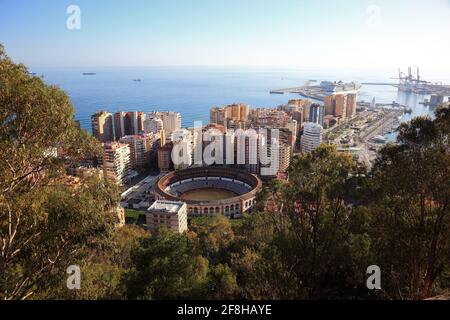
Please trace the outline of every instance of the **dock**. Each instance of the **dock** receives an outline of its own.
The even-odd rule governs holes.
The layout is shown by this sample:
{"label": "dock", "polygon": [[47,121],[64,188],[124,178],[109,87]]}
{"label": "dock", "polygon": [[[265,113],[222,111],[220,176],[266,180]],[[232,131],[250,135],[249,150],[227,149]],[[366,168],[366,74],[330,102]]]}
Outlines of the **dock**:
{"label": "dock", "polygon": [[327,91],[321,86],[311,86],[303,86],[288,88],[276,89],[270,91],[270,94],[283,94],[287,93],[292,94],[298,94],[306,98],[318,101],[323,102],[325,97],[330,95],[347,94],[358,94],[359,89],[349,90],[339,90],[331,92]]}

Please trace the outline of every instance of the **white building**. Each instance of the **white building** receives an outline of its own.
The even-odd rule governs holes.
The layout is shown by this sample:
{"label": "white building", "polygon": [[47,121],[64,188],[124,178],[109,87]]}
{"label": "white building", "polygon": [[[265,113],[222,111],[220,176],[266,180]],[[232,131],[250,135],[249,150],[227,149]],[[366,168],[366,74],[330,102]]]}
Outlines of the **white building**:
{"label": "white building", "polygon": [[133,169],[134,168],[141,168],[149,165],[151,153],[157,139],[157,135],[150,133],[145,134],[124,136],[120,140],[120,142],[126,144],[130,147],[130,156]]}
{"label": "white building", "polygon": [[146,116],[146,120],[144,122],[144,132],[146,133],[150,133],[159,134],[164,127],[163,124],[163,120],[159,117],[158,116],[153,114],[150,114]]}
{"label": "white building", "polygon": [[188,230],[187,215],[187,206],[185,202],[168,201],[162,200],[157,200],[151,205],[146,214],[146,218],[147,230],[152,232],[156,232],[159,227],[165,227],[168,229],[178,233],[182,233]]}
{"label": "white building", "polygon": [[305,123],[303,129],[303,133],[301,141],[301,146],[302,152],[311,152],[318,148],[322,142],[322,131],[323,129],[321,125],[315,123],[307,122],[309,123]]}
{"label": "white building", "polygon": [[119,185],[124,185],[127,181],[131,172],[130,148],[127,144],[115,143],[108,143],[104,144],[103,161],[103,165],[104,177],[108,180]]}

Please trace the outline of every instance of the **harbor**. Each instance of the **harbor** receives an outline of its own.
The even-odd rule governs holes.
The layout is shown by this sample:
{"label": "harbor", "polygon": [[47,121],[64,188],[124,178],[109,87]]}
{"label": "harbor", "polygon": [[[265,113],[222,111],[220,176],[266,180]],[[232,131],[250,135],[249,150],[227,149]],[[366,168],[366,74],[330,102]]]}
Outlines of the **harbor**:
{"label": "harbor", "polygon": [[312,81],[307,81],[304,86],[271,90],[269,94],[283,94],[287,93],[294,94],[298,94],[306,98],[314,100],[323,102],[326,96],[332,95],[343,94],[357,94],[362,86],[354,82],[349,83],[345,83],[341,81],[337,82],[323,81],[318,85],[310,85]]}
{"label": "harbor", "polygon": [[348,119],[337,125],[328,129],[324,130],[323,139],[325,143],[336,145],[339,151],[344,152],[348,152],[352,154],[362,163],[368,168],[371,168],[376,157],[377,151],[388,142],[386,135],[394,132],[400,124],[400,120],[404,113],[403,108],[376,108],[374,109],[366,109],[359,112],[354,118]]}
{"label": "harbor", "polygon": [[398,88],[399,91],[412,93],[424,95],[431,95],[450,96],[450,85],[446,85],[438,82],[432,82],[425,80],[421,75],[418,67],[414,76],[410,66],[407,73],[403,73],[399,67],[398,73],[398,77],[391,79],[400,81],[397,83],[370,82],[362,83],[362,85],[369,85],[392,86]]}
{"label": "harbor", "polygon": [[354,82],[346,83],[339,81],[335,82],[327,81],[323,81],[318,85],[310,85],[312,81],[307,81],[304,86],[289,88],[271,90],[269,94],[283,94],[287,93],[298,94],[306,98],[307,98],[319,101],[324,101],[325,97],[330,95],[343,94],[357,94],[361,88],[361,85]]}

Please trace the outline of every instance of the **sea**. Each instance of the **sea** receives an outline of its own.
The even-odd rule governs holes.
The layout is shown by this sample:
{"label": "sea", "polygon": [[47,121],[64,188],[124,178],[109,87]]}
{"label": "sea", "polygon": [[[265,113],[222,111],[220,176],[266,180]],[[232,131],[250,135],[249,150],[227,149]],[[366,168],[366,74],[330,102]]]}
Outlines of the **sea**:
{"label": "sea", "polygon": [[[289,99],[302,98],[297,94],[270,94],[271,90],[305,85],[309,80],[311,84],[318,84],[322,81],[367,82],[396,83],[394,79],[397,70],[326,69],[322,68],[296,69],[181,67],[116,67],[114,68],[36,68],[29,70],[44,78],[45,83],[58,86],[69,95],[75,110],[75,119],[79,121],[82,128],[91,131],[91,114],[101,110],[106,110],[110,112],[125,111],[175,111],[181,113],[183,127],[191,127],[195,121],[201,121],[205,124],[209,123],[209,111],[210,107],[242,102],[253,107],[264,107],[269,108],[288,103]],[[370,102],[375,98],[378,103],[391,103],[395,101],[412,109],[412,113],[403,115],[402,121],[407,121],[416,116],[427,115],[433,116],[434,109],[420,104],[430,96],[399,92],[394,86],[362,86],[359,96],[360,101]],[[439,75],[428,81],[450,83],[450,79]],[[83,73],[95,73],[95,75],[83,75]],[[387,139],[395,139],[392,133]]]}

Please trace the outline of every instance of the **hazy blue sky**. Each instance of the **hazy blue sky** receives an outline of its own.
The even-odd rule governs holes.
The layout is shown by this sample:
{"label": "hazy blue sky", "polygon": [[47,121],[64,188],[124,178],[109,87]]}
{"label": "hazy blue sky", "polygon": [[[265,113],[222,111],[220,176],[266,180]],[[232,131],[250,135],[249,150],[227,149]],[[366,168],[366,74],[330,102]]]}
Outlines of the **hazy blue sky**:
{"label": "hazy blue sky", "polygon": [[[0,0],[0,41],[15,60],[33,66],[167,66],[177,65],[236,66],[309,67],[323,66],[366,67],[405,67],[409,64],[435,69],[442,67],[450,71],[450,0],[281,0],[116,0]],[[67,15],[66,10],[73,3],[81,8],[81,30],[68,30],[66,26]]]}

